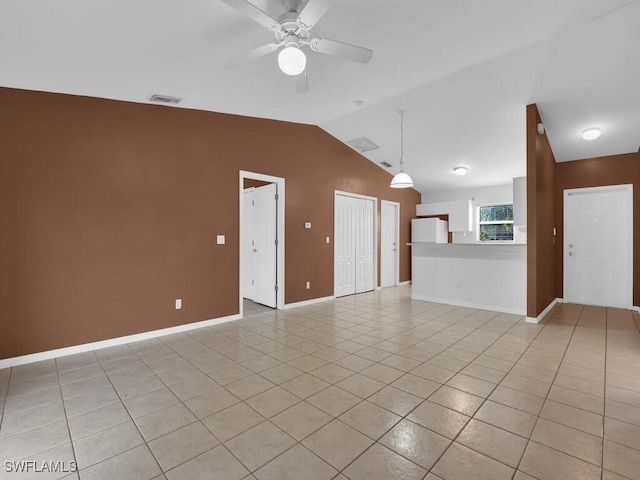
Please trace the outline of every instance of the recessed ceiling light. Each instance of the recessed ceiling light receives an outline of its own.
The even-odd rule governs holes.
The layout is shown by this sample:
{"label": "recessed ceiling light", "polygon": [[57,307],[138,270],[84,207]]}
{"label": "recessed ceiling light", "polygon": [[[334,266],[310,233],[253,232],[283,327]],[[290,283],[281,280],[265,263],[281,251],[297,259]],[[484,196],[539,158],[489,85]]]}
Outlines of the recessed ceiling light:
{"label": "recessed ceiling light", "polygon": [[460,167],[455,167],[453,170],[456,175],[461,176],[465,175],[467,172],[467,168],[462,166],[458,166]]}
{"label": "recessed ceiling light", "polygon": [[588,140],[592,140],[596,139],[601,135],[601,131],[599,128],[593,127],[594,128],[589,128],[583,131],[582,134],[583,139]]}

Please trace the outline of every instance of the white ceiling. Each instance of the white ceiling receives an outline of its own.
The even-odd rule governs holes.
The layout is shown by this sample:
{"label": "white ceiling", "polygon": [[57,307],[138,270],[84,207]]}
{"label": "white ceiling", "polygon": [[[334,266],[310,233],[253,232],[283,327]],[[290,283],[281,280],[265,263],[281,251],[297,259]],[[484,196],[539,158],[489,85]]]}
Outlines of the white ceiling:
{"label": "white ceiling", "polygon": [[[504,184],[525,173],[525,105],[537,102],[558,162],[639,150],[640,141],[640,1],[629,0],[338,0],[313,29],[312,34],[374,49],[373,61],[364,65],[307,51],[310,93],[296,94],[293,81],[279,71],[273,54],[231,71],[222,64],[247,51],[273,40],[272,33],[219,0],[0,0],[0,86],[145,102],[154,93],[183,97],[182,107],[315,124],[344,142],[365,135],[381,147],[365,154],[373,162],[387,161],[393,165],[389,172],[397,173],[400,153],[399,109],[405,109],[405,166],[420,192]],[[588,126],[601,126],[604,135],[598,140],[586,143],[579,135]],[[456,177],[451,169],[459,164],[470,168],[466,177]],[[265,6],[270,0],[254,0],[253,4]]]}

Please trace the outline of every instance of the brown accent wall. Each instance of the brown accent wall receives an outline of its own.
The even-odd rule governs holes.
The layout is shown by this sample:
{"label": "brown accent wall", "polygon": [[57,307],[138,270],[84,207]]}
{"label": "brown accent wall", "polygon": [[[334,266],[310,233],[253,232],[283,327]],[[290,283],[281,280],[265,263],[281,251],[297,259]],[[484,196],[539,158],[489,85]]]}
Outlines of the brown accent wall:
{"label": "brown accent wall", "polygon": [[553,235],[553,228],[557,226],[555,219],[555,160],[546,133],[542,135],[537,133],[537,124],[541,121],[537,106],[533,104],[527,106],[527,244],[527,317],[537,317],[556,297],[556,253],[558,245],[557,239]]}
{"label": "brown accent wall", "polygon": [[633,210],[634,214],[633,229],[634,242],[633,247],[634,264],[633,271],[634,295],[634,305],[640,306],[640,153],[630,153],[632,154],[619,155],[566,162],[556,163],[556,205],[555,216],[557,220],[559,247],[556,252],[556,262],[558,266],[556,275],[557,297],[563,298],[563,254],[562,247],[563,243],[564,207],[564,189],[595,187],[624,184],[633,184]]}
{"label": "brown accent wall", "polygon": [[[286,304],[333,295],[333,243],[325,244],[325,236],[333,237],[333,202],[335,189],[401,202],[401,225],[400,280],[410,280],[409,227],[421,195],[415,191],[389,189],[390,175],[317,127],[200,111],[82,97],[0,88],[0,359],[169,327],[238,313],[239,258],[239,169],[286,178]],[[215,245],[216,234],[226,234],[227,245]],[[174,310],[174,298],[183,298],[183,310]],[[305,221],[313,221],[313,230],[304,230]],[[311,281],[312,290],[305,290],[305,281]]]}

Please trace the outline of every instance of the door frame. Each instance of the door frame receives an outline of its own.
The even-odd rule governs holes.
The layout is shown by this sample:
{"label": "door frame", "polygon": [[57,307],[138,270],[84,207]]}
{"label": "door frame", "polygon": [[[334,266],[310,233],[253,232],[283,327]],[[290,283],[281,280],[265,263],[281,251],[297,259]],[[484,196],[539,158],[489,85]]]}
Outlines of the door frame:
{"label": "door frame", "polygon": [[243,232],[244,202],[243,194],[244,192],[244,180],[249,179],[273,183],[277,185],[278,200],[276,210],[276,238],[278,243],[276,250],[276,279],[278,288],[276,296],[276,309],[284,309],[285,289],[284,277],[285,267],[285,178],[247,171],[239,170],[239,237],[238,256],[239,262],[238,266],[239,274],[239,314],[242,319],[244,317],[243,308],[242,270],[243,258]]}
{"label": "door frame", "polygon": [[[396,243],[395,257],[394,286],[398,286],[400,282],[399,280],[400,276],[399,274],[400,266],[400,211],[401,205],[400,203],[386,200],[381,200],[380,221],[380,236],[381,248],[383,235],[382,229],[383,223],[382,219],[383,215],[383,209],[384,205],[394,206],[396,219],[394,228],[395,230],[395,245]],[[383,288],[381,284],[382,278],[382,272],[380,272],[380,286],[377,288]],[[382,257],[383,253],[381,249],[380,253],[381,269],[382,267]]]}
{"label": "door frame", "polygon": [[334,285],[333,292],[334,298],[336,293],[335,289],[336,279],[335,281],[336,245],[336,231],[335,227],[336,215],[336,198],[338,195],[367,200],[371,200],[374,202],[373,207],[373,253],[373,277],[374,291],[379,288],[378,255],[379,257],[378,244],[378,233],[379,229],[378,220],[378,199],[379,198],[340,190],[334,190],[334,203],[333,207],[334,229],[333,233],[334,253],[333,263],[334,271]]}
{"label": "door frame", "polygon": [[619,185],[566,189],[563,190],[563,222],[562,226],[563,230],[562,258],[563,272],[563,300],[567,301],[566,295],[568,282],[566,255],[568,251],[569,240],[567,235],[568,211],[568,197],[574,194],[597,193],[609,191],[620,190],[628,193],[629,197],[628,214],[625,222],[629,227],[629,242],[627,253],[631,267],[629,270],[627,279],[630,292],[627,292],[629,304],[625,307],[613,307],[616,308],[633,308],[633,292],[634,288],[633,275],[634,228],[633,209],[633,184],[618,184]]}

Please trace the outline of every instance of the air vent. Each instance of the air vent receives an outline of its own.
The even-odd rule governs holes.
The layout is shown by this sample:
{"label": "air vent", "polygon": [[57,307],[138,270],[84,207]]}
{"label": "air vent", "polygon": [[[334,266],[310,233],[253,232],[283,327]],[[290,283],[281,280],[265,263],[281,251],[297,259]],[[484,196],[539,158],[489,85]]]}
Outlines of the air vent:
{"label": "air vent", "polygon": [[364,152],[377,149],[380,147],[374,143],[368,138],[364,136],[348,141],[346,143],[356,150],[360,152]]}
{"label": "air vent", "polygon": [[180,98],[169,96],[164,95],[154,94],[149,99],[150,102],[164,104],[179,104],[182,100],[182,98]]}
{"label": "air vent", "polygon": [[386,168],[391,168],[392,166],[391,164],[385,161],[383,161],[379,162],[379,163]]}

